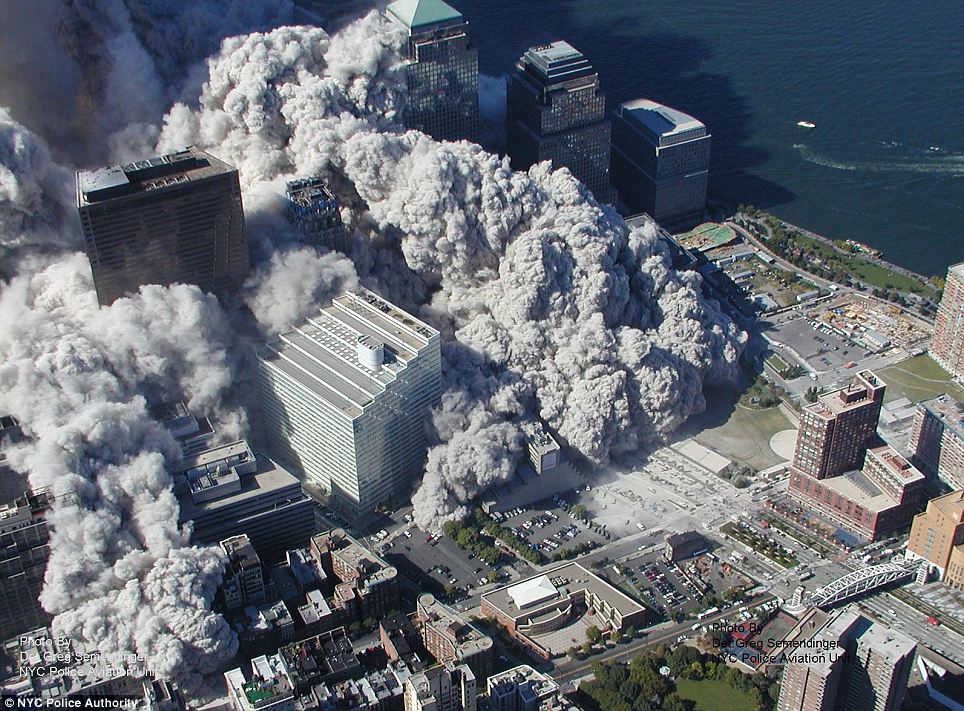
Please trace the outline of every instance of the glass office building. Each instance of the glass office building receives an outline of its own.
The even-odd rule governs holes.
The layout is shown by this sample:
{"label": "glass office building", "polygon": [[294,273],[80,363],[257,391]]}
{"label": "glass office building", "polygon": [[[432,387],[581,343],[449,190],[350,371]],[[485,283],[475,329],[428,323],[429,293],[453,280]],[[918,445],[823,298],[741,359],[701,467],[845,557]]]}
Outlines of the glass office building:
{"label": "glass office building", "polygon": [[614,202],[615,195],[609,183],[611,125],[606,116],[605,96],[600,88],[598,75],[586,58],[565,41],[531,48],[517,61],[517,70],[510,78],[507,89],[507,149],[515,169],[524,170],[538,162],[550,159],[556,168],[565,166],[603,202]]}
{"label": "glass office building", "polygon": [[399,0],[386,7],[387,16],[404,27],[409,37],[405,50],[407,87],[408,93],[404,115],[406,126],[420,130],[440,140],[464,140],[477,141],[479,130],[478,77],[478,52],[469,35],[468,24],[459,12],[440,0]]}
{"label": "glass office building", "polygon": [[711,136],[702,122],[682,112],[647,99],[639,99],[622,104],[614,114],[612,142],[612,182],[630,213],[645,212],[665,227],[683,227],[701,221],[706,202]]}
{"label": "glass office building", "polygon": [[243,284],[250,267],[240,188],[237,170],[200,149],[191,147],[173,153],[127,164],[76,173],[77,203],[99,304],[106,305],[146,284],[169,285],[175,283],[195,284],[205,291],[220,295],[236,291]]}

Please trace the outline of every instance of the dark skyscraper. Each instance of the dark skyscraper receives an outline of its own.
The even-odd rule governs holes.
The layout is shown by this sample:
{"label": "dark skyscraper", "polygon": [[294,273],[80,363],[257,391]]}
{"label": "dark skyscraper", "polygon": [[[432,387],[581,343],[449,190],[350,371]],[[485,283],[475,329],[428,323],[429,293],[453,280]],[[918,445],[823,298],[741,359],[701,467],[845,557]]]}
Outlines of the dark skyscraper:
{"label": "dark skyscraper", "polygon": [[680,111],[647,99],[638,99],[623,104],[616,110],[612,131],[612,181],[622,201],[631,213],[646,212],[664,227],[688,226],[700,220],[705,210],[711,138],[704,123]]}
{"label": "dark skyscraper", "polygon": [[477,140],[479,127],[478,82],[478,52],[469,35],[468,24],[459,12],[440,0],[399,0],[386,7],[386,16],[403,25],[410,37],[405,51],[408,95],[404,118],[406,126],[420,130],[440,140]]}
{"label": "dark skyscraper", "polygon": [[[38,599],[42,588],[49,552],[49,530],[45,519],[54,499],[48,489],[26,493],[10,502],[0,505],[0,639],[6,639],[49,623],[50,617],[42,608]],[[0,475],[7,474],[0,468]]]}
{"label": "dark skyscraper", "polygon": [[237,170],[204,151],[192,147],[177,152],[125,165],[77,173],[77,202],[99,303],[106,305],[146,284],[189,283],[219,295],[239,289],[249,271],[249,257]]}
{"label": "dark skyscraper", "polygon": [[507,148],[515,169],[526,169],[535,163],[550,159],[556,168],[565,166],[603,202],[612,202],[616,197],[609,184],[610,140],[611,125],[605,116],[605,96],[600,88],[598,75],[583,55],[563,40],[547,45],[531,48],[517,61],[517,70],[509,80],[507,91]]}

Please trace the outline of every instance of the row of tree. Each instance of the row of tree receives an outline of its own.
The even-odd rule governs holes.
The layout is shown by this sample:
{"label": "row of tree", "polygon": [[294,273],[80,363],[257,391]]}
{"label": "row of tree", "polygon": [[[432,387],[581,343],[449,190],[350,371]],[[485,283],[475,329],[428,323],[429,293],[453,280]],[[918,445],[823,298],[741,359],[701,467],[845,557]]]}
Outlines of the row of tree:
{"label": "row of tree", "polygon": [[[734,668],[728,666],[715,655],[707,655],[688,645],[677,645],[671,648],[661,646],[654,652],[644,651],[637,655],[627,664],[608,662],[596,662],[592,664],[593,680],[580,684],[579,693],[583,707],[589,711],[691,711],[694,703],[675,694],[676,686],[674,680],[680,678],[696,680],[712,679],[722,682],[736,691],[746,694],[761,711],[772,708],[776,702],[778,687],[775,680],[763,674],[745,674]],[[670,671],[666,676],[660,670],[665,667]]]}

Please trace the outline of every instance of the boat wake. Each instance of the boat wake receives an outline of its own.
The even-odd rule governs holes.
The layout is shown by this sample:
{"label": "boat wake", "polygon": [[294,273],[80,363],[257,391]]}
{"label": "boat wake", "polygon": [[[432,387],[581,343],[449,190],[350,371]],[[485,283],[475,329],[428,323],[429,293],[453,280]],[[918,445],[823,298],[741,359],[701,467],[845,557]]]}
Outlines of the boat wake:
{"label": "boat wake", "polygon": [[839,170],[866,172],[899,172],[933,174],[956,175],[964,176],[964,154],[955,153],[933,152],[924,158],[891,159],[884,161],[843,161],[818,154],[804,144],[794,144],[793,148],[798,150],[803,160],[807,162]]}

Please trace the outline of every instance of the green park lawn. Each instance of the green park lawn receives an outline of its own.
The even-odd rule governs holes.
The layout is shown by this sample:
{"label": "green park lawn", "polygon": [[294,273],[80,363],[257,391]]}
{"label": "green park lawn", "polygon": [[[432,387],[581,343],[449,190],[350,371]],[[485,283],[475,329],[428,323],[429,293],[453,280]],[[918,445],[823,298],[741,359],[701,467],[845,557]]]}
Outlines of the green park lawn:
{"label": "green park lawn", "polygon": [[721,681],[709,679],[705,680],[678,679],[676,683],[676,692],[681,698],[690,700],[695,703],[695,711],[756,711],[756,706],[749,695],[735,689]]}
{"label": "green park lawn", "polygon": [[784,460],[770,449],[770,439],[777,432],[793,427],[779,409],[775,407],[761,410],[749,409],[738,404],[739,393],[724,388],[708,388],[705,393],[708,408],[705,412],[689,419],[681,433],[693,436],[701,444],[732,460],[747,464],[759,470],[767,468]]}
{"label": "green park lawn", "polygon": [[959,401],[964,402],[964,390],[954,382],[948,373],[944,370],[927,354],[911,358],[879,371],[878,374],[887,385],[887,390],[885,398],[888,402],[905,396],[914,403],[946,392]]}

